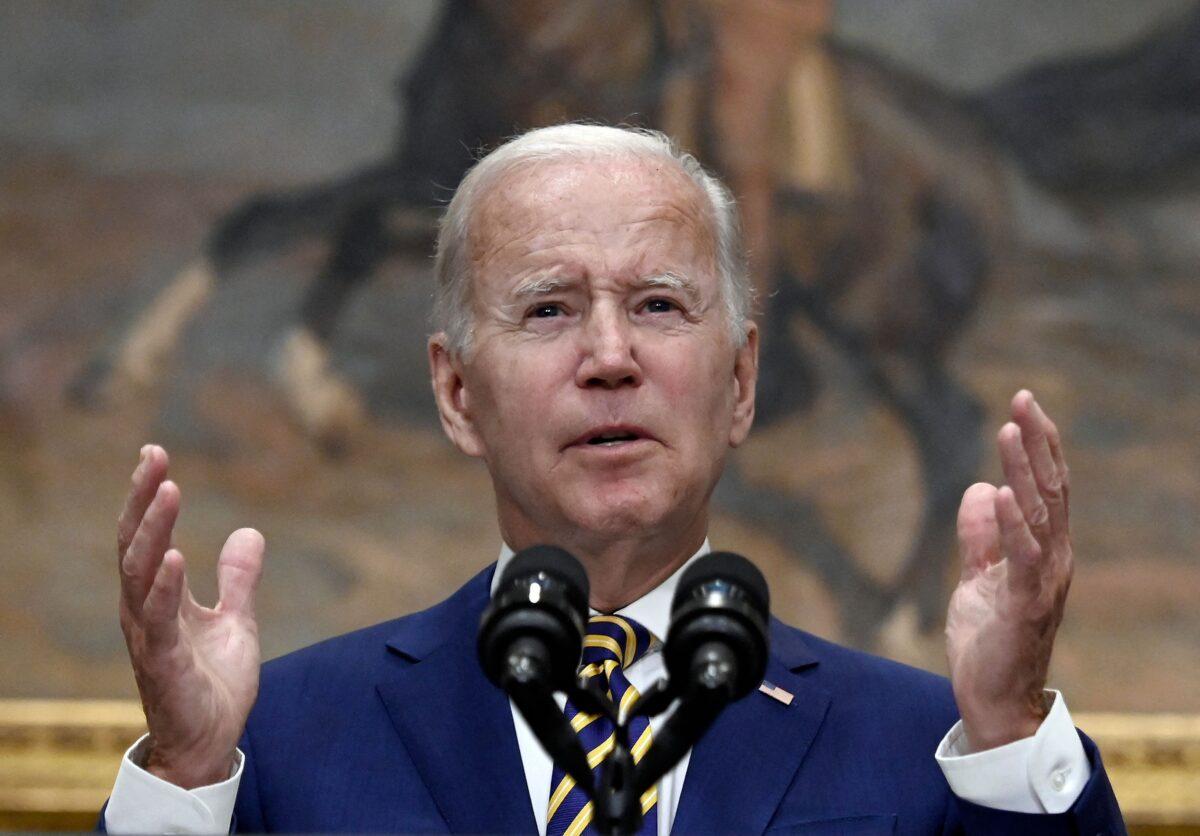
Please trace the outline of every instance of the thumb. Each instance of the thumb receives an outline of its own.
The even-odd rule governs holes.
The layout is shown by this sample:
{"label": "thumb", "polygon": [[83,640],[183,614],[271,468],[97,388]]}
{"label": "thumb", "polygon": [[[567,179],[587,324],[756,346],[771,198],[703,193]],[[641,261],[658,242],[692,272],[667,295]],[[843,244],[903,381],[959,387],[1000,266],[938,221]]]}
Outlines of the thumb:
{"label": "thumb", "polygon": [[224,544],[218,560],[217,573],[219,600],[218,606],[223,612],[238,612],[252,617],[254,613],[254,598],[262,573],[265,550],[265,539],[256,529],[244,528],[233,532]]}
{"label": "thumb", "polygon": [[995,510],[996,486],[985,482],[972,484],[965,492],[958,512],[957,531],[962,567],[962,578],[968,579],[982,572],[1001,559],[1000,542],[1000,533]]}

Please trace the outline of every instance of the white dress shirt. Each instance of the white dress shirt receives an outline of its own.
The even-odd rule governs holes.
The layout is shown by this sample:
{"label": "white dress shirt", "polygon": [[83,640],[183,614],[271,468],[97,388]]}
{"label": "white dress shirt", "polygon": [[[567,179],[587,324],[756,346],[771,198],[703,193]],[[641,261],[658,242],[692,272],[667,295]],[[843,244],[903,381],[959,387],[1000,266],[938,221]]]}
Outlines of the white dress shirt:
{"label": "white dress shirt", "polygon": [[[1029,813],[1058,813],[1069,809],[1090,777],[1090,766],[1061,694],[1054,693],[1053,706],[1034,736],[981,752],[969,751],[960,720],[944,737],[934,754],[953,792],[963,799],[995,809]],[[109,833],[220,833],[228,831],[245,758],[238,750],[230,777],[224,782],[188,791],[160,779],[142,768],[145,736],[126,751],[105,814],[105,825]],[[553,765],[520,714],[510,702],[517,739],[538,832],[544,836]],[[686,564],[656,588],[616,613],[637,621],[661,639],[666,635],[672,598]],[[670,836],[690,757],[690,752],[658,783],[658,836]],[[624,671],[628,679],[640,692],[666,673],[661,650],[650,651]],[[505,545],[493,578],[493,590],[513,552]],[[688,563],[710,550],[707,540]],[[655,733],[667,715],[650,719]]]}

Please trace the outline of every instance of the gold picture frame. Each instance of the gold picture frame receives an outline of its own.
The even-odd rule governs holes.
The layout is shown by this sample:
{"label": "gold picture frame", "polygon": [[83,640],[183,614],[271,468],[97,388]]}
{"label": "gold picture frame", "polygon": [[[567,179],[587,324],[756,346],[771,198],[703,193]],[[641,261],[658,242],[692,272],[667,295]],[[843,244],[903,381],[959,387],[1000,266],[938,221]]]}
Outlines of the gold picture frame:
{"label": "gold picture frame", "polygon": [[[0,830],[82,830],[94,828],[99,810],[110,791],[122,753],[144,732],[144,720],[140,704],[130,701],[62,700],[0,700]],[[1143,834],[1200,834],[1200,715],[1095,713],[1075,715],[1076,722],[1100,745],[1110,777],[1132,832]]]}

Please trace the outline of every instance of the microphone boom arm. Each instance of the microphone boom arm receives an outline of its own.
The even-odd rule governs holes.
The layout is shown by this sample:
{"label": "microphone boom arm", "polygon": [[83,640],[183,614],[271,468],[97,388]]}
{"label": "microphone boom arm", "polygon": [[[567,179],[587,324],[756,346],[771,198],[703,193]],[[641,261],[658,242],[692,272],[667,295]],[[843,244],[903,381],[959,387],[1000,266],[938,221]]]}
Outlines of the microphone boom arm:
{"label": "microphone boom arm", "polygon": [[[656,735],[653,744],[635,768],[633,780],[637,797],[656,784],[699,740],[732,699],[738,674],[738,660],[729,647],[721,642],[708,642],[698,649],[687,689],[682,695],[678,707]],[[669,686],[658,686],[647,693],[650,700],[641,700],[633,707],[631,714],[658,714],[665,708],[665,697],[670,694]],[[644,701],[650,703],[644,707],[640,704]]]}
{"label": "microphone boom arm", "polygon": [[509,654],[502,677],[503,686],[541,745],[590,797],[594,796],[593,778],[586,756],[577,734],[554,699],[552,690],[546,686],[545,675],[537,670],[543,661],[538,643],[527,639],[519,639],[514,644],[514,652]]}

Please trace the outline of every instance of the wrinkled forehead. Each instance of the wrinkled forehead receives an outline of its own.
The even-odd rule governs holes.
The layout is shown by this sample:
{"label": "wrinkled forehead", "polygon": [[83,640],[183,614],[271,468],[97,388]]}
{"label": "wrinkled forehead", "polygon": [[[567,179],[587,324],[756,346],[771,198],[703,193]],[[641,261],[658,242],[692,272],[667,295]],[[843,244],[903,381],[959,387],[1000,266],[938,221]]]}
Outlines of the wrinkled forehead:
{"label": "wrinkled forehead", "polygon": [[715,216],[710,201],[699,185],[671,158],[620,156],[570,157],[525,161],[497,174],[490,183],[484,184],[469,222],[468,243],[472,265],[484,266],[498,254],[517,248],[529,253],[557,234],[602,235],[615,227],[630,228],[652,224],[677,245],[682,243],[715,272],[716,260]]}

